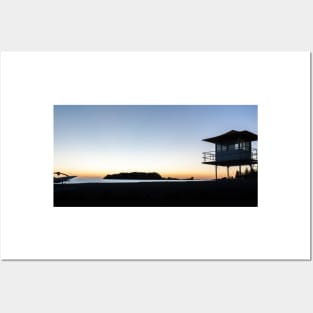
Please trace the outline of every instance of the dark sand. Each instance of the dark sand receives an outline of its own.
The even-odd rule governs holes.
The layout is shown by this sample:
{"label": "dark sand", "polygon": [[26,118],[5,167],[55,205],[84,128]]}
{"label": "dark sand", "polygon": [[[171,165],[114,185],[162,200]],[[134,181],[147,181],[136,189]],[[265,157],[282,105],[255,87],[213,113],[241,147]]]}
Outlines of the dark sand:
{"label": "dark sand", "polygon": [[257,200],[258,196],[257,187],[257,179],[245,179],[241,180],[198,181],[178,182],[151,182],[129,183],[95,183],[73,184],[54,184],[54,206],[60,207],[65,206],[99,206],[103,207],[114,206],[222,206],[226,207],[233,206],[257,206]]}

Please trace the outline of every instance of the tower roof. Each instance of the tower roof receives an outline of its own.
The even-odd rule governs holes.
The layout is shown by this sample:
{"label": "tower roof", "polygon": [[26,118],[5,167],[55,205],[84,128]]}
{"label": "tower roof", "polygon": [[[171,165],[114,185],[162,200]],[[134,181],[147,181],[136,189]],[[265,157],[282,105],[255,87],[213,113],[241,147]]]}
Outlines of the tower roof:
{"label": "tower roof", "polygon": [[246,141],[256,141],[258,140],[258,136],[255,134],[246,130],[242,131],[231,130],[231,131],[225,133],[221,135],[209,138],[203,139],[203,141],[214,143],[220,143],[233,142],[241,140]]}

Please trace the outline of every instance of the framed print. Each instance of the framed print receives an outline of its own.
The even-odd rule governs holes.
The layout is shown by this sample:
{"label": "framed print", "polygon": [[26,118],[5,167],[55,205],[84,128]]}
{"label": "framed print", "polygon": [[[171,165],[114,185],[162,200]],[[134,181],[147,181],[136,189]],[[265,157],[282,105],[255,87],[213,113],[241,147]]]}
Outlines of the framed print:
{"label": "framed print", "polygon": [[36,52],[2,52],[1,57],[1,258],[5,260],[295,260],[310,260],[310,241],[310,52]]}

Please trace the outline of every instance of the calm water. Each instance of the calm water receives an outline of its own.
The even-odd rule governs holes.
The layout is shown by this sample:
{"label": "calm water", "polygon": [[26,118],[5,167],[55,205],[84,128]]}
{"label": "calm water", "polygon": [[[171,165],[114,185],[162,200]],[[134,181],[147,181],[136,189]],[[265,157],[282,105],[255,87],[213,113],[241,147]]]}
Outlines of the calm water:
{"label": "calm water", "polygon": [[[81,178],[77,177],[67,182],[64,182],[64,184],[68,184],[87,183],[129,183],[148,182],[182,182],[191,181],[189,180],[131,180],[121,179],[123,180],[115,179],[111,179],[93,178]],[[200,180],[196,179],[192,181],[204,181],[206,180]],[[207,179],[206,182],[207,181],[211,179]]]}

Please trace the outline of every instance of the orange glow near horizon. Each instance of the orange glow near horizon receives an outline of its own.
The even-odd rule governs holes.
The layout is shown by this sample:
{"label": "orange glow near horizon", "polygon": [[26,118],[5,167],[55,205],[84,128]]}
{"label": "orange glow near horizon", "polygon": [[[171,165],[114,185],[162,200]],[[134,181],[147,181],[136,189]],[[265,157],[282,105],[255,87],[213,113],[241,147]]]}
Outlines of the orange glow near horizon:
{"label": "orange glow near horizon", "polygon": [[[160,174],[164,179],[169,177],[182,179],[187,178],[193,177],[195,179],[215,179],[215,170],[214,166],[203,165],[203,171],[193,171],[175,172],[153,171],[150,170],[146,171],[139,170],[133,169],[135,170],[117,171],[119,170],[114,171],[104,170],[105,171],[89,170],[84,171],[76,169],[71,168],[65,169],[55,169],[54,172],[60,171],[60,172],[79,177],[84,178],[102,178],[109,174],[117,174],[121,172],[156,172]],[[218,166],[218,178],[227,177],[227,171],[226,167]],[[239,169],[237,165],[229,168],[229,173],[230,177],[235,177],[236,171]],[[248,166],[242,166],[242,171],[243,173]]]}

